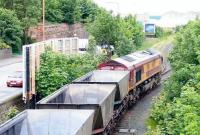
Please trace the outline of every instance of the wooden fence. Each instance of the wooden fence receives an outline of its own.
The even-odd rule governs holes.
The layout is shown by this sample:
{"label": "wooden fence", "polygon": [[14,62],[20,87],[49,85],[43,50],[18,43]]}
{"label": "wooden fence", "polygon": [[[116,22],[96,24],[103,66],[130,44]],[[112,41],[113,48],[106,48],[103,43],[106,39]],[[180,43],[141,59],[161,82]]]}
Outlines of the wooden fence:
{"label": "wooden fence", "polygon": [[53,39],[28,45],[23,46],[23,98],[26,102],[27,98],[28,100],[32,98],[32,96],[36,94],[35,81],[36,72],[39,70],[40,66],[40,55],[44,52],[46,47],[50,47],[54,52],[58,52],[69,55],[72,54],[76,54],[80,53],[79,49],[79,45],[81,41],[81,39],[76,38],[78,37],[75,37],[71,38],[65,38]]}

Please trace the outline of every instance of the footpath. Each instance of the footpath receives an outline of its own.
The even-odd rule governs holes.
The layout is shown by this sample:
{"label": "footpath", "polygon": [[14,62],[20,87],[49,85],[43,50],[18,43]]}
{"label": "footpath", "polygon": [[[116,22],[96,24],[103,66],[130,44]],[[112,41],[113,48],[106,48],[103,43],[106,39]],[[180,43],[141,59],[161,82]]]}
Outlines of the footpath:
{"label": "footpath", "polygon": [[18,63],[22,62],[22,55],[14,55],[13,57],[5,59],[0,59],[0,67],[6,66],[11,64]]}

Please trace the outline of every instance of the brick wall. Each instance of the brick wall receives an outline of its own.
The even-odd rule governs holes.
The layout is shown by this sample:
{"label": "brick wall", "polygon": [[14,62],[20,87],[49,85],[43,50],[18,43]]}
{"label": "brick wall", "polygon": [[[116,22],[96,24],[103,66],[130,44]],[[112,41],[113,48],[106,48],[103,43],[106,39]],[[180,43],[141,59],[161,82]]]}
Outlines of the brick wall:
{"label": "brick wall", "polygon": [[[61,38],[72,37],[76,36],[80,38],[88,38],[88,33],[86,31],[85,26],[84,28],[83,24],[79,23],[71,25],[70,25],[63,23],[61,24],[46,24],[45,29],[45,40],[46,40],[54,38]],[[31,27],[29,30],[28,34],[29,36],[37,41],[42,41],[43,39],[42,24],[39,24],[39,25],[35,27]]]}

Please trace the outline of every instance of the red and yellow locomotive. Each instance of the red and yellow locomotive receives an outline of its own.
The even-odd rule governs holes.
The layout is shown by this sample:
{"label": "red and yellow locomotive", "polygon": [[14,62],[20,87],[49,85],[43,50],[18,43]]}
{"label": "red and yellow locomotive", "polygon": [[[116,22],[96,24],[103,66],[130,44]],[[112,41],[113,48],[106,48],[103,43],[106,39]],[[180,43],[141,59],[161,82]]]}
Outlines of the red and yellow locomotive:
{"label": "red and yellow locomotive", "polygon": [[139,97],[139,93],[140,94],[152,88],[160,83],[160,79],[162,70],[163,58],[159,52],[155,50],[151,49],[144,51],[140,51],[123,56],[106,62],[99,65],[98,68],[101,70],[124,70],[129,71],[129,99],[135,100],[135,97]]}

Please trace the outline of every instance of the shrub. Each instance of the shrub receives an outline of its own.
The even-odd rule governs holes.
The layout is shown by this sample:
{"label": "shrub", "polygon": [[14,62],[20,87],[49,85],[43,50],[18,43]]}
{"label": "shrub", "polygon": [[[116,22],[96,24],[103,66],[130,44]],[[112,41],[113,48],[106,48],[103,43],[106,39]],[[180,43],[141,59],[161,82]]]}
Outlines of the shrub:
{"label": "shrub", "polygon": [[0,36],[4,41],[4,42],[12,47],[13,51],[19,51],[21,48],[22,43],[21,39],[23,31],[21,26],[21,22],[18,19],[16,15],[13,11],[1,8],[0,9]]}
{"label": "shrub", "polygon": [[199,49],[200,41],[199,34],[200,36],[200,21],[191,22],[179,30],[176,36],[176,41],[173,49],[169,57],[174,72],[165,85],[164,90],[160,97],[157,99],[152,108],[151,118],[156,124],[153,128],[151,125],[147,133],[153,135],[156,133],[160,135],[164,134],[173,135],[199,135],[200,133],[200,90],[200,53]]}
{"label": "shrub", "polygon": [[10,119],[16,116],[19,112],[19,111],[16,106],[14,106],[10,108],[6,115],[8,115],[6,116]]}
{"label": "shrub", "polygon": [[9,49],[11,47],[4,42],[4,41],[0,39],[0,49]]}
{"label": "shrub", "polygon": [[39,98],[42,98],[52,93],[57,90],[57,89],[83,75],[90,71],[94,70],[100,62],[101,62],[106,59],[105,58],[104,56],[98,56],[87,54],[83,55],[79,55],[67,56],[63,54],[56,53],[49,50],[45,51],[41,56],[41,62],[39,71],[36,76],[36,87]]}
{"label": "shrub", "polygon": [[159,38],[164,36],[164,32],[163,28],[159,27],[156,27],[155,35],[157,39],[158,38]]}

